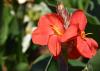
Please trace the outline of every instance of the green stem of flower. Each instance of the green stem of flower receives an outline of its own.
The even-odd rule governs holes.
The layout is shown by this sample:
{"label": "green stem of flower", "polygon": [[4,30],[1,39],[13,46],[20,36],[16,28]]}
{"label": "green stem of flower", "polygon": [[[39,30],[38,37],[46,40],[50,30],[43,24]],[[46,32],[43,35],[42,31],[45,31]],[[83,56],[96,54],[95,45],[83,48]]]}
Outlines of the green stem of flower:
{"label": "green stem of flower", "polygon": [[68,71],[68,61],[66,56],[66,59],[64,55],[61,55],[58,60],[59,67],[60,69],[58,70],[63,71]]}
{"label": "green stem of flower", "polygon": [[46,66],[45,71],[48,71],[48,68],[52,60],[53,56],[51,56]]}

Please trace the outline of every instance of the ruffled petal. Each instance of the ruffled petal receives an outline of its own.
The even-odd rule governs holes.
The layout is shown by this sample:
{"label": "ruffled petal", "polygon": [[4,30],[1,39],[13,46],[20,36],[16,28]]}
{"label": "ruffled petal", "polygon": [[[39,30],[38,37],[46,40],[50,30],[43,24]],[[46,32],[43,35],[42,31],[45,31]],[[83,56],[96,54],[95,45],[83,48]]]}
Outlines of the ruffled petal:
{"label": "ruffled petal", "polygon": [[50,35],[54,34],[53,30],[47,27],[43,28],[37,28],[37,29],[33,31],[32,36],[32,42],[36,44],[43,45],[47,45],[48,41]]}
{"label": "ruffled petal", "polygon": [[83,31],[85,29],[87,22],[86,16],[85,15],[83,11],[81,10],[77,10],[72,14],[70,22],[71,24],[75,24],[79,26],[79,29]]}
{"label": "ruffled petal", "polygon": [[46,28],[44,27],[49,27],[52,28],[50,27],[55,26],[62,32],[64,32],[64,27],[62,18],[58,15],[54,13],[49,13],[51,14],[47,14],[43,16],[39,19],[38,26],[39,27]]}
{"label": "ruffled petal", "polygon": [[98,48],[98,44],[94,39],[90,38],[89,38],[91,41],[91,43],[94,48]]}
{"label": "ruffled petal", "polygon": [[89,46],[93,56],[96,54],[96,50],[98,46],[97,42],[93,39],[91,38],[85,38],[86,41]]}
{"label": "ruffled petal", "polygon": [[53,36],[50,36],[48,44],[48,47],[50,51],[53,55],[54,57],[58,57],[61,51],[61,45],[59,41],[57,36],[55,35],[51,35]]}
{"label": "ruffled petal", "polygon": [[61,42],[65,42],[69,40],[71,38],[76,36],[77,34],[77,29],[78,31],[77,26],[73,25],[70,25],[66,30],[64,34],[60,37]]}
{"label": "ruffled petal", "polygon": [[90,48],[85,40],[79,36],[77,38],[77,49],[81,55],[87,58],[91,58],[92,57],[92,53]]}

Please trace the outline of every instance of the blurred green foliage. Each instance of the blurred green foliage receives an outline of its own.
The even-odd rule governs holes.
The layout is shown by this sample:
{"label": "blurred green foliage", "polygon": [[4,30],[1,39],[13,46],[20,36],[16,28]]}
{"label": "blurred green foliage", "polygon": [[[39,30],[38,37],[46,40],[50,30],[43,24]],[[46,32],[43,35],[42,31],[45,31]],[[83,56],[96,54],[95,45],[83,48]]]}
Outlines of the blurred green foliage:
{"label": "blurred green foliage", "polygon": [[[32,31],[36,26],[40,17],[41,16],[47,13],[53,12],[57,11],[56,10],[57,1],[58,2],[60,1],[64,3],[66,9],[71,13],[75,10],[78,9],[84,10],[86,14],[88,21],[86,32],[88,32],[95,33],[91,36],[90,34],[90,36],[97,40],[100,45],[100,35],[99,31],[100,26],[100,22],[96,16],[94,16],[87,12],[89,10],[93,10],[91,9],[95,8],[94,3],[92,0],[25,0],[25,2],[21,3],[20,1],[22,0],[0,0],[0,21],[0,71],[38,71],[44,71],[45,68],[50,58],[50,55],[47,48],[44,45],[42,49],[42,46],[34,45],[31,40],[31,35]],[[81,60],[70,60],[68,61],[69,67],[68,66],[69,71],[85,71],[87,68],[88,70],[86,71],[98,71],[100,70],[99,66],[100,64],[100,50],[99,50],[96,56],[95,56],[91,59],[90,59],[88,63]],[[59,64],[53,58],[48,68],[48,71],[58,71],[59,67]],[[98,4],[100,4],[100,0],[96,0],[98,1]],[[92,70],[91,70],[91,66],[92,66]],[[24,52],[22,51],[25,50]],[[98,11],[99,13],[99,10]],[[84,68],[85,66],[85,69]]]}

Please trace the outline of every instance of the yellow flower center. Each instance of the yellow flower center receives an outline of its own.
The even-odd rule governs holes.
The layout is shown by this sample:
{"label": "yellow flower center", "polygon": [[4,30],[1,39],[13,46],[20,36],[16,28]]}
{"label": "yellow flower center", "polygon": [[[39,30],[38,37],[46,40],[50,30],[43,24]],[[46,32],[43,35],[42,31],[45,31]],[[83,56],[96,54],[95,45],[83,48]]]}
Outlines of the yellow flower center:
{"label": "yellow flower center", "polygon": [[84,31],[82,31],[80,35],[81,35],[82,38],[85,38],[86,36]]}
{"label": "yellow flower center", "polygon": [[51,25],[51,28],[54,30],[55,34],[60,35],[60,36],[64,34],[63,33],[60,29],[60,28],[55,25]]}
{"label": "yellow flower center", "polygon": [[82,31],[80,35],[81,35],[82,38],[85,38],[87,34],[88,35],[93,33],[87,33],[86,35],[84,31]]}

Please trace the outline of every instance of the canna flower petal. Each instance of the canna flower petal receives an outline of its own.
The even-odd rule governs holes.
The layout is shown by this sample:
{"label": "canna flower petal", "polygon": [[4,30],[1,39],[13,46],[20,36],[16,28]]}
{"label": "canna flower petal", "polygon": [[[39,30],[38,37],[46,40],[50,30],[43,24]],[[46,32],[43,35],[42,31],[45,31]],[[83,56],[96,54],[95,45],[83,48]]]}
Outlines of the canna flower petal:
{"label": "canna flower petal", "polygon": [[51,35],[53,36],[50,36],[48,43],[48,47],[50,51],[53,55],[54,57],[58,57],[61,51],[61,46],[60,41],[59,41],[57,36],[55,35]]}
{"label": "canna flower petal", "polygon": [[79,36],[77,38],[77,49],[81,55],[87,58],[91,58],[92,57],[92,53],[90,48],[85,40],[86,39],[84,39]]}
{"label": "canna flower petal", "polygon": [[89,46],[93,56],[96,54],[96,49],[98,48],[98,44],[97,43],[94,39],[90,38],[85,38],[86,41]]}
{"label": "canna flower petal", "polygon": [[71,38],[77,36],[77,30],[78,30],[76,25],[70,25],[66,30],[64,34],[60,37],[61,41],[62,42],[66,42],[67,41]]}
{"label": "canna flower petal", "polygon": [[63,33],[64,31],[64,29],[61,17],[56,14],[52,13],[54,14],[49,14],[42,16],[39,20],[38,24],[38,28],[34,31],[33,31],[32,35],[32,39],[33,43],[41,45],[47,45],[48,44],[49,36],[53,34],[54,34],[55,31],[54,31],[52,27],[57,27],[57,30],[61,30],[59,31]]}
{"label": "canna flower petal", "polygon": [[77,10],[72,14],[70,22],[71,24],[75,24],[78,25],[80,30],[83,31],[85,29],[87,22],[86,16],[85,15],[83,11],[81,10]]}
{"label": "canna flower petal", "polygon": [[[53,30],[51,28],[45,27],[44,28],[40,27],[42,28],[37,28],[37,29],[33,31],[32,36],[32,42],[36,44],[43,45],[47,45],[48,41],[50,35],[54,34]],[[44,29],[44,30],[43,31],[43,29]]]}
{"label": "canna flower petal", "polygon": [[97,49],[98,48],[98,44],[94,39],[90,38],[89,38],[91,41],[92,46]]}
{"label": "canna flower petal", "polygon": [[[54,13],[49,13],[51,14],[47,14],[43,16],[39,19],[38,25],[39,29],[40,27],[43,28],[47,27],[51,28],[53,26],[57,26],[55,27],[59,28],[60,32],[64,32],[64,26],[62,18],[58,15]],[[45,29],[40,29],[43,30]]]}

